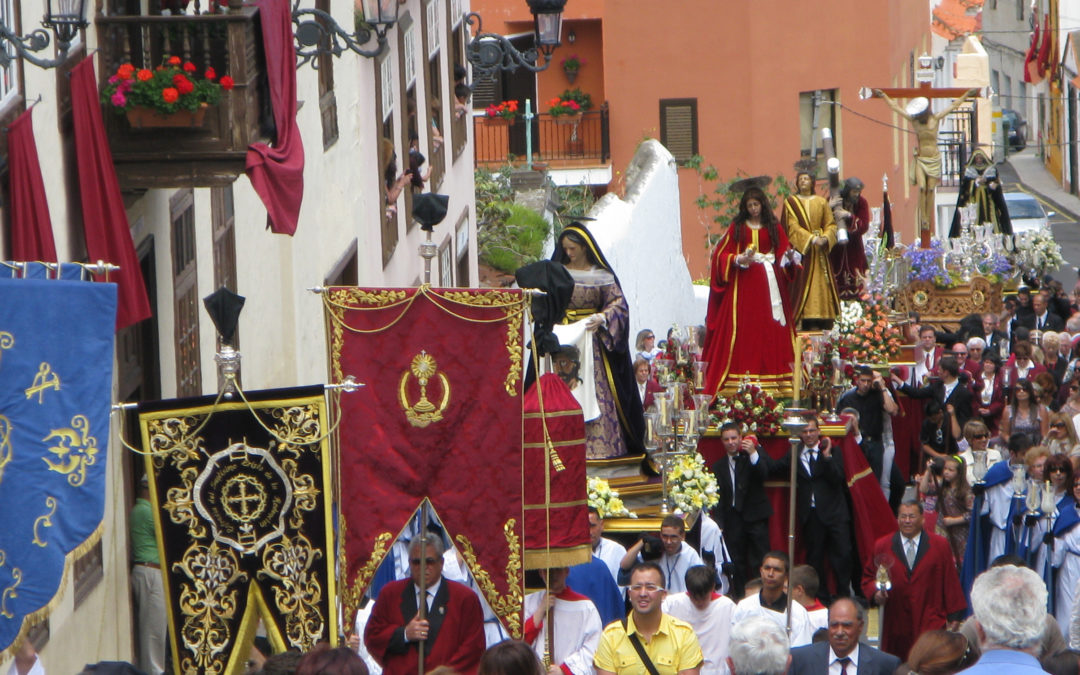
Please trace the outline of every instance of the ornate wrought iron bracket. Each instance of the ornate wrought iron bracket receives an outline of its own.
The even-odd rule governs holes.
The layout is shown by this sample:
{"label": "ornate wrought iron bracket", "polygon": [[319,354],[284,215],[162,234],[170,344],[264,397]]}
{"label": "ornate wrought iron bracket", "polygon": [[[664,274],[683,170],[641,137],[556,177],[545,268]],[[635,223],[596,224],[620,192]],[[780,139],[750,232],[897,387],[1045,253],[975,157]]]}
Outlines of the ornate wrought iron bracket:
{"label": "ornate wrought iron bracket", "polygon": [[[494,79],[498,71],[513,71],[522,67],[534,73],[544,71],[550,64],[551,54],[533,47],[521,52],[515,48],[507,37],[498,34],[482,32],[482,16],[472,11],[464,19],[469,26],[476,26],[476,37],[469,41],[467,48],[467,59],[472,66],[474,78],[484,78]],[[544,61],[539,65],[535,65],[541,54]]]}
{"label": "ornate wrought iron bracket", "polygon": [[51,42],[50,34],[46,30],[39,28],[24,36],[18,36],[0,24],[0,68],[7,68],[10,63],[18,58],[22,58],[36,66],[46,69],[57,67],[65,62],[67,55],[68,43],[58,41],[59,55],[53,59],[46,59],[36,56],[31,52],[39,52],[47,48]]}
{"label": "ornate wrought iron bracket", "polygon": [[[318,64],[316,57],[323,53],[329,53],[338,58],[347,50],[369,58],[378,57],[385,49],[387,44],[385,35],[362,27],[357,29],[355,34],[347,32],[326,12],[316,9],[301,9],[294,6],[292,17],[295,37],[298,69],[309,63],[317,70]],[[373,36],[377,37],[377,44],[374,49],[366,50],[362,46],[370,41]]]}

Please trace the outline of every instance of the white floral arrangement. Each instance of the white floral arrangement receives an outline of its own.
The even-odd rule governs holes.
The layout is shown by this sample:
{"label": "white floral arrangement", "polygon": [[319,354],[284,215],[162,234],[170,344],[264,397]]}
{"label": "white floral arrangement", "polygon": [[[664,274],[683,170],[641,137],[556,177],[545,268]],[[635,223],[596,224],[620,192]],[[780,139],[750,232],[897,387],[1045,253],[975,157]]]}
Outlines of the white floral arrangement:
{"label": "white floral arrangement", "polygon": [[853,332],[856,328],[863,315],[863,311],[862,302],[855,300],[845,300],[840,302],[840,314],[837,319],[834,328],[840,332],[847,334]]}
{"label": "white floral arrangement", "polygon": [[1033,271],[1040,276],[1058,269],[1064,264],[1060,246],[1054,240],[1049,228],[1041,228],[1035,231],[1023,233],[1017,236],[1016,249],[1016,263],[1025,272]]}
{"label": "white floral arrangement", "polygon": [[637,518],[637,514],[628,510],[619,496],[618,492],[612,489],[606,480],[595,477],[587,477],[588,505],[597,509],[602,518]]}
{"label": "white floral arrangement", "polygon": [[681,515],[689,514],[702,509],[708,509],[717,504],[719,500],[718,486],[715,476],[706,468],[704,459],[699,453],[695,452],[680,456],[668,472],[668,492],[673,504],[675,513]]}

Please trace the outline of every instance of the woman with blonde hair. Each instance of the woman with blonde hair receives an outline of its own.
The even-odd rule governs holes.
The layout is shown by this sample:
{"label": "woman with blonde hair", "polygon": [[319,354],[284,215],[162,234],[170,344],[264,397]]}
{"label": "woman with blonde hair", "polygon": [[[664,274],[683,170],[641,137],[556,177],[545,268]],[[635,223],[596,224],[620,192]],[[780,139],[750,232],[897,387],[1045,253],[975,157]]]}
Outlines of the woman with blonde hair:
{"label": "woman with blonde hair", "polygon": [[1049,429],[1045,440],[1045,444],[1052,454],[1063,454],[1069,456],[1080,455],[1080,444],[1072,417],[1064,412],[1059,412],[1049,415]]}
{"label": "woman with blonde hair", "polygon": [[1004,410],[999,429],[999,436],[1005,440],[1015,433],[1025,433],[1034,445],[1039,444],[1048,432],[1049,423],[1047,410],[1036,401],[1032,383],[1026,379],[1021,379],[1014,385],[1010,405]]}

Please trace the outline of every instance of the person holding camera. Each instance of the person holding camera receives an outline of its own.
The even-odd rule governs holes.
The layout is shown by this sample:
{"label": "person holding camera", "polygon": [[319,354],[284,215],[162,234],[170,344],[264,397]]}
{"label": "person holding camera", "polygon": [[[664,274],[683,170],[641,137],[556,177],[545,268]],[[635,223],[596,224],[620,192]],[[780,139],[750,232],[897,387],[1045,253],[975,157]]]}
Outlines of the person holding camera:
{"label": "person holding camera", "polygon": [[924,513],[936,512],[935,533],[946,538],[952,551],[958,570],[962,566],[965,554],[973,505],[974,497],[967,479],[967,472],[963,458],[956,456],[950,456],[943,458],[933,458],[927,461],[926,469],[919,481],[919,491],[923,498]]}
{"label": "person holding camera", "polygon": [[764,489],[764,482],[769,472],[770,458],[760,448],[754,435],[742,435],[737,423],[729,422],[721,426],[719,435],[726,454],[711,467],[717,479],[719,501],[713,510],[713,519],[723,528],[724,536],[732,561],[731,577],[733,593],[737,598],[743,595],[746,581],[753,577],[765,554],[770,548],[768,521],[774,511]]}
{"label": "person holding camera", "polygon": [[685,542],[685,523],[679,515],[668,515],[662,520],[659,540],[655,535],[644,535],[628,549],[621,562],[620,584],[627,584],[629,578],[625,578],[638,562],[655,562],[663,572],[668,584],[667,592],[676,593],[686,591],[685,582],[686,571],[690,568],[704,563],[698,552]]}

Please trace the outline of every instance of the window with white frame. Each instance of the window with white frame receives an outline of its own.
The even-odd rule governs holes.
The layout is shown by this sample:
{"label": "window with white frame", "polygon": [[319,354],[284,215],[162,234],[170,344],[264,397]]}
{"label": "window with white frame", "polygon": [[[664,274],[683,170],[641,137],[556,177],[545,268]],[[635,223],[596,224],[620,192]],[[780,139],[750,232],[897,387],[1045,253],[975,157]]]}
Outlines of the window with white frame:
{"label": "window with white frame", "polygon": [[415,39],[416,33],[414,25],[409,25],[403,35],[403,65],[406,89],[414,85],[416,77],[416,52]]}
{"label": "window with white frame", "polygon": [[384,120],[392,114],[394,103],[394,98],[393,75],[392,60],[387,56],[381,61],[381,82],[383,83],[381,88],[382,100],[381,112]]}
{"label": "window with white frame", "polygon": [[427,43],[427,54],[429,59],[433,58],[439,48],[440,22],[439,0],[430,0],[426,7]]}
{"label": "window with white frame", "polygon": [[452,28],[458,25],[463,17],[460,0],[450,0],[450,23]]}
{"label": "window with white frame", "polygon": [[[8,42],[4,40],[3,47],[9,58],[7,66],[0,69],[0,106],[4,106],[14,99],[18,93],[18,83],[16,65],[18,60],[15,52]],[[0,23],[12,34],[17,34],[15,28],[15,21],[14,0],[0,0]]]}

